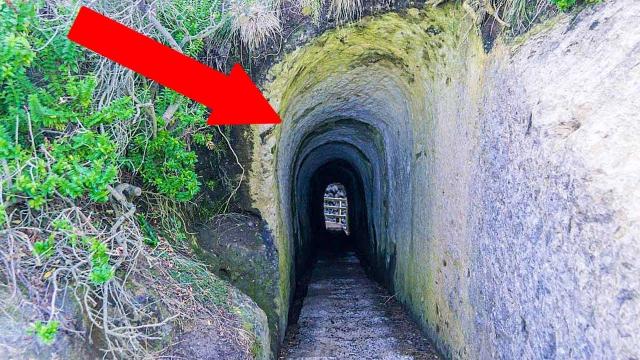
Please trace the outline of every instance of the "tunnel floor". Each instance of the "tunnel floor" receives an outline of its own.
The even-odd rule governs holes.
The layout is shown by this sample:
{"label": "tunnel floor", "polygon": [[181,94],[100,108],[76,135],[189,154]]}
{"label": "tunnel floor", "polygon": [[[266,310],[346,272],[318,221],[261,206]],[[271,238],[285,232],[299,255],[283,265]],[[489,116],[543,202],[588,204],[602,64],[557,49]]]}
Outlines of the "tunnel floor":
{"label": "tunnel floor", "polygon": [[355,253],[350,251],[339,254],[328,254],[320,255],[313,269],[306,296],[304,299],[297,324],[289,325],[279,359],[305,359],[312,358],[335,359],[441,359],[434,348],[395,300],[385,289],[367,277]]}

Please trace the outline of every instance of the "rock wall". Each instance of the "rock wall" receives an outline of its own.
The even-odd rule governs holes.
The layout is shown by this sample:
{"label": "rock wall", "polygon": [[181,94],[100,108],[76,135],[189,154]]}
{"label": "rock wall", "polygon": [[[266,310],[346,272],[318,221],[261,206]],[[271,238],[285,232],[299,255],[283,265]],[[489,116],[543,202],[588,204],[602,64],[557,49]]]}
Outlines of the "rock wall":
{"label": "rock wall", "polygon": [[276,353],[278,346],[278,304],[276,300],[280,291],[277,282],[278,274],[278,261],[274,244],[265,222],[255,215],[234,213],[215,216],[199,229],[197,236],[197,246],[193,247],[198,256],[208,265],[210,270],[222,279],[228,281],[235,287],[254,300],[259,307],[267,314],[269,322],[268,334],[277,334],[272,336],[269,353]]}
{"label": "rock wall", "polygon": [[480,122],[480,139],[470,195],[473,200],[468,225],[472,229],[468,242],[472,245],[470,295],[474,310],[474,329],[468,338],[481,337],[473,353],[485,358],[513,358],[630,359],[639,357],[640,329],[640,268],[640,103],[640,3],[636,1],[613,1],[583,11],[575,17],[564,17],[540,34],[531,35],[516,48],[502,47],[492,56],[487,68]]}
{"label": "rock wall", "polygon": [[279,322],[284,326],[296,272],[310,246],[307,225],[308,184],[317,170],[330,161],[345,161],[360,178],[364,191],[365,226],[369,239],[363,251],[378,278],[389,286],[449,358],[632,358],[639,357],[640,311],[638,267],[640,223],[640,102],[640,32],[636,31],[640,4],[631,0],[617,0],[552,20],[513,43],[499,43],[490,54],[483,53],[481,40],[465,11],[455,5],[382,15],[327,33],[288,55],[271,70],[264,92],[283,117],[283,125],[253,127],[254,145],[250,178],[251,198],[275,236],[279,262]]}

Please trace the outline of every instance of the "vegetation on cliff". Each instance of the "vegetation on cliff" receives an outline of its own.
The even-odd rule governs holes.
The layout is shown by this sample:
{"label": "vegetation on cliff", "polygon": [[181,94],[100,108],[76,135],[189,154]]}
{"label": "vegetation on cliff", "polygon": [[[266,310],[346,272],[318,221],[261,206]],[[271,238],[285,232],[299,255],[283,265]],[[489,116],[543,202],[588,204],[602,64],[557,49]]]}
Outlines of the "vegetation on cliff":
{"label": "vegetation on cliff", "polygon": [[[0,206],[2,281],[9,296],[1,300],[5,309],[14,303],[34,314],[29,331],[44,344],[52,344],[60,330],[71,334],[77,329],[65,319],[63,306],[70,301],[77,303],[92,331],[79,336],[91,336],[109,356],[142,357],[154,348],[153,341],[163,340],[162,329],[168,323],[201,310],[225,306],[225,285],[200,265],[164,255],[178,249],[188,256],[189,248],[182,213],[193,204],[203,185],[196,171],[197,158],[194,145],[208,149],[214,162],[229,153],[228,129],[206,127],[205,109],[168,90],[133,75],[83,51],[65,38],[75,11],[55,2],[6,1],[0,4],[0,159]],[[199,2],[195,8],[188,2],[173,1],[164,3],[156,21],[150,17],[150,23],[176,30],[175,41],[181,41],[185,52],[195,57],[204,51],[202,32],[207,30],[216,17],[210,13],[212,2]],[[205,186],[217,186],[217,211],[222,210],[235,178],[215,183],[210,179]],[[161,315],[135,294],[142,286],[170,313]],[[179,28],[168,14],[180,14],[179,24],[188,32],[178,32]],[[177,294],[186,285],[189,292]]]}

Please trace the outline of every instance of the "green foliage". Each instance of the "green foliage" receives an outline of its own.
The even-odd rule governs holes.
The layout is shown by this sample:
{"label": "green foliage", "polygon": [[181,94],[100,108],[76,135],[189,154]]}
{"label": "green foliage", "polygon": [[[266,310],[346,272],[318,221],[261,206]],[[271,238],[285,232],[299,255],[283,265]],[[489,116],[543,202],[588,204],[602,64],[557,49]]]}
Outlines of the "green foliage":
{"label": "green foliage", "polygon": [[118,119],[127,119],[133,116],[134,108],[131,100],[128,96],[114,100],[110,105],[101,109],[86,117],[83,121],[84,127],[93,127],[99,125],[107,125],[112,123]]}
{"label": "green foliage", "polygon": [[[156,93],[144,88],[137,90],[136,96],[143,101],[154,103],[157,134],[151,134],[143,128],[134,137],[128,154],[118,150],[115,140],[104,132],[104,126],[130,119],[136,111],[131,98],[122,97],[99,109],[94,106],[96,78],[79,70],[84,60],[83,52],[64,36],[64,31],[55,32],[39,25],[36,3],[16,0],[14,7],[0,2],[0,32],[7,35],[0,38],[0,153],[7,160],[9,170],[20,169],[15,181],[2,184],[9,200],[26,200],[31,209],[40,210],[58,195],[73,199],[88,198],[95,202],[106,202],[109,196],[109,187],[117,181],[120,163],[130,164],[142,177],[146,184],[153,186],[161,193],[175,200],[184,201],[192,199],[201,187],[194,169],[198,158],[189,146],[192,142],[200,145],[211,144],[212,136],[201,131],[205,126],[206,108],[192,102],[171,90],[163,89]],[[181,0],[172,3],[171,17],[163,15],[161,19],[169,29],[176,29],[174,36],[177,41],[196,34],[220,20],[221,0],[209,0],[191,1]],[[203,51],[203,39],[188,41],[188,53],[194,56]],[[165,120],[164,112],[176,105],[175,111]]]}
{"label": "green foliage", "polygon": [[[0,119],[2,123],[11,125],[20,134],[32,133],[37,136],[41,127],[45,127],[60,130],[68,123],[90,113],[91,97],[96,80],[78,75],[78,65],[82,58],[80,50],[63,36],[52,29],[43,31],[36,16],[36,2],[17,1],[12,5],[0,4],[0,32],[7,35],[0,38],[0,61],[2,65],[0,83],[7,86],[0,86]],[[27,140],[27,135],[21,138]]]}
{"label": "green foliage", "polygon": [[14,8],[4,3],[0,4],[0,34],[4,34],[0,37],[0,104],[7,103],[16,103],[16,100],[23,97],[25,93],[21,87],[16,87],[16,84],[27,82],[27,70],[30,66],[35,56],[35,53],[28,38],[31,24],[35,16],[35,7],[31,4],[24,2],[18,2]]}
{"label": "green foliage", "polygon": [[[191,200],[200,190],[200,184],[195,169],[197,158],[195,152],[190,149],[190,142],[205,146],[212,138],[206,131],[206,108],[167,88],[159,91],[155,98],[150,98],[149,92],[142,92],[139,97],[155,103],[157,135],[151,137],[146,133],[141,133],[135,136],[129,149],[127,163],[134,171],[139,171],[146,183],[152,185],[162,194],[174,200],[181,201]],[[168,111],[171,116],[165,116]]]}
{"label": "green foliage", "polygon": [[[139,354],[141,349],[132,333],[140,332],[146,341],[150,327],[134,331],[124,330],[155,319],[129,319],[130,315],[140,313],[129,296],[103,292],[100,286],[114,282],[123,283],[127,277],[115,276],[121,263],[127,264],[138,253],[123,250],[141,240],[136,231],[131,231],[131,212],[123,213],[120,203],[129,211],[136,210],[117,196],[111,196],[120,176],[135,185],[154,189],[173,200],[184,201],[192,199],[200,189],[196,168],[197,156],[190,146],[197,144],[213,148],[214,137],[205,122],[207,109],[174,92],[137,77],[132,93],[103,72],[93,73],[97,60],[66,38],[68,24],[75,7],[49,2],[22,0],[0,1],[0,226],[24,235],[16,237],[22,247],[31,249],[31,255],[2,259],[16,265],[21,287],[46,290],[53,288],[53,284],[70,288],[109,306],[109,311],[96,320],[132,340],[128,354]],[[221,0],[178,0],[164,2],[157,16],[191,57],[204,55],[205,37],[195,35],[223,20]],[[226,302],[226,284],[211,278],[211,274],[202,265],[183,262],[178,267],[186,272],[175,276],[195,287],[202,301]],[[53,321],[36,321],[31,327],[32,334],[45,344],[53,344],[60,323]],[[158,235],[142,214],[137,217],[147,245],[160,248]],[[34,304],[34,310],[47,314],[59,306],[56,301],[45,297],[48,303]],[[111,97],[119,93],[128,93],[131,97]],[[113,201],[114,207],[97,204]],[[108,87],[110,93],[100,93]]]}
{"label": "green foliage", "polygon": [[93,283],[97,285],[101,285],[110,280],[114,277],[115,271],[113,267],[109,265],[103,265],[99,266],[94,266],[90,274],[90,279]]}
{"label": "green foliage", "polygon": [[2,227],[7,224],[6,210],[6,206],[3,202],[1,205],[0,203],[0,227]]}
{"label": "green foliage", "polygon": [[[567,11],[569,10],[577,4],[578,0],[550,0],[551,2],[557,6],[559,10],[563,11]],[[586,4],[590,4],[591,5],[600,3],[603,0],[584,0],[585,5]]]}
{"label": "green foliage", "polygon": [[[222,10],[222,0],[173,0],[168,7],[161,9],[161,13],[160,20],[166,28],[170,30],[173,37],[178,43],[182,43],[188,35],[193,37],[205,30],[209,28],[215,27],[223,21],[224,14]],[[187,42],[183,50],[185,54],[192,57],[196,57],[204,50],[204,41],[200,37]]]}
{"label": "green foliage", "polygon": [[40,29],[34,2],[18,1],[11,6],[4,3],[0,4],[0,32],[7,35],[0,38],[0,58],[2,62],[0,74],[0,154],[7,162],[7,168],[18,173],[14,181],[3,178],[3,188],[8,200],[25,199],[30,207],[37,210],[43,208],[48,201],[59,195],[74,199],[88,196],[92,201],[105,202],[108,198],[108,187],[117,180],[118,164],[115,142],[95,127],[109,124],[118,119],[129,119],[134,112],[130,98],[121,98],[96,111],[92,106],[96,79],[90,75],[81,75],[78,70],[82,55],[79,49],[62,35],[57,35],[52,31]]}
{"label": "green foliage", "polygon": [[56,194],[76,198],[88,195],[91,200],[98,202],[105,202],[108,198],[109,193],[108,186],[116,182],[118,169],[116,162],[115,144],[105,135],[96,133],[92,131],[83,131],[70,136],[64,136],[56,139],[51,143],[42,144],[44,154],[38,154],[22,151],[25,158],[36,155],[27,164],[29,171],[24,171],[17,176],[14,187],[10,189],[9,193],[18,196],[26,196],[30,207],[40,209],[50,197]]}
{"label": "green foliage", "polygon": [[57,219],[52,222],[52,224],[53,228],[58,231],[71,231],[73,228],[72,224],[66,219]]}
{"label": "green foliage", "polygon": [[48,345],[52,345],[58,332],[59,325],[60,325],[59,321],[52,320],[45,323],[41,321],[36,321],[32,326],[29,331],[29,332],[37,337],[43,344]]}
{"label": "green foliage", "polygon": [[154,185],[162,193],[178,201],[188,201],[198,192],[200,187],[195,170],[197,159],[195,153],[186,149],[186,144],[181,140],[173,136],[167,130],[161,130],[155,139],[149,140],[142,136],[136,137],[134,141],[136,147],[132,152],[131,158],[134,165],[139,169],[144,180]]}
{"label": "green foliage", "polygon": [[567,11],[568,10],[576,4],[576,0],[551,0],[551,2],[555,4],[558,8],[559,9],[563,11]]}
{"label": "green foliage", "polygon": [[143,214],[138,214],[137,218],[140,225],[145,235],[144,240],[145,244],[155,248],[159,244],[159,239],[156,231],[150,223],[146,219]]}
{"label": "green foliage", "polygon": [[108,252],[108,248],[106,244],[94,238],[87,240],[90,244],[91,258],[92,269],[90,275],[90,279],[94,284],[99,285],[103,284],[113,278],[115,273],[115,269],[109,263],[110,258]]}
{"label": "green foliage", "polygon": [[[165,88],[160,93],[156,100],[156,106],[159,111],[159,126],[171,130],[173,135],[177,137],[182,137],[185,132],[196,127],[202,127],[206,126],[205,118],[206,108],[202,105],[188,101],[185,97],[169,89]],[[172,104],[180,104],[171,121],[167,122],[160,115],[166,111]]]}
{"label": "green foliage", "polygon": [[34,254],[42,257],[46,257],[51,256],[55,247],[55,239],[52,233],[45,241],[38,241],[34,242],[33,246],[33,250]]}

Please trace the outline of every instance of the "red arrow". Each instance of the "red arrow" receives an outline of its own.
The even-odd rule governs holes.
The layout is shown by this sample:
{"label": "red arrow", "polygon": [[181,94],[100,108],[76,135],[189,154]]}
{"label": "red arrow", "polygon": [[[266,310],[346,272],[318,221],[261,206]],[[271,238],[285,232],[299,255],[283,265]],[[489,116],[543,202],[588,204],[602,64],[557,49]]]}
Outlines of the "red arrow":
{"label": "red arrow", "polygon": [[234,65],[229,76],[215,70],[125,26],[84,6],[80,10],[68,34],[69,39],[136,72],[145,76],[212,109],[207,124],[276,124],[281,122],[280,118],[239,64]]}

